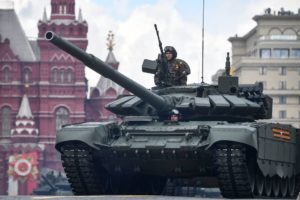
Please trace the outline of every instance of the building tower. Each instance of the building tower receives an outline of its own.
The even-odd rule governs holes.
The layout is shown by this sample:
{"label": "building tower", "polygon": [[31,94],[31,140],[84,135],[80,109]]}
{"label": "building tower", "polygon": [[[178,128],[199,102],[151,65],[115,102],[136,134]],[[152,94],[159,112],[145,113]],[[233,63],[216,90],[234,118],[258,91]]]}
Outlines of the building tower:
{"label": "building tower", "polygon": [[61,128],[63,124],[80,122],[85,121],[84,106],[84,101],[86,97],[86,86],[84,66],[81,62],[59,49],[44,39],[46,31],[52,31],[70,41],[82,49],[86,50],[87,46],[87,35],[88,27],[86,21],[82,20],[81,11],[77,21],[75,17],[75,0],[51,0],[51,13],[49,21],[46,12],[44,11],[43,19],[38,22],[38,49],[40,50],[39,59],[41,63],[40,70],[39,84],[38,88],[39,96],[38,108],[39,124],[41,132],[40,143],[52,144],[46,147],[49,156],[46,160],[46,166],[53,168],[58,168],[54,165],[61,164],[57,157],[57,153],[54,147],[56,132]]}
{"label": "building tower", "polygon": [[[118,95],[125,94],[129,92],[117,84],[109,79],[105,78],[106,77],[101,76],[98,82],[96,87],[91,87],[90,97],[87,101],[85,106],[86,106],[87,121],[104,121],[115,120],[117,119],[116,115],[112,113],[105,108],[105,105],[116,99]],[[114,45],[115,47],[114,40],[114,34],[109,30],[107,41],[107,47],[109,51],[105,62],[109,65],[116,70],[118,70],[119,64],[114,55],[113,51]]]}
{"label": "building tower", "polygon": [[[61,162],[58,154],[54,147],[55,143],[56,133],[64,124],[71,123],[76,123],[85,121],[85,114],[84,105],[86,97],[86,84],[84,68],[83,64],[71,56],[60,50],[45,40],[44,36],[47,31],[52,31],[70,41],[81,48],[85,50],[88,44],[87,37],[88,26],[80,10],[78,17],[75,16],[75,0],[51,0],[51,13],[48,19],[46,9],[38,23],[38,40],[28,40],[21,25],[13,7],[0,8],[0,127],[0,195],[8,194],[8,181],[10,177],[7,172],[11,162],[14,163],[13,157],[16,152],[20,155],[36,157],[39,160],[35,164],[38,168],[36,172],[43,168],[48,168],[58,170],[62,170]],[[26,194],[26,190],[22,190],[22,194]]]}
{"label": "building tower", "polygon": [[273,120],[291,124],[298,128],[300,127],[300,40],[300,8],[296,14],[290,11],[285,11],[283,8],[279,11],[273,13],[268,7],[263,15],[256,15],[253,19],[257,22],[257,26],[255,27],[242,37],[235,36],[228,39],[232,44],[232,63],[235,69],[235,73],[239,78],[241,84],[249,84],[255,81],[263,82],[264,88],[264,93],[270,95],[273,99]]}

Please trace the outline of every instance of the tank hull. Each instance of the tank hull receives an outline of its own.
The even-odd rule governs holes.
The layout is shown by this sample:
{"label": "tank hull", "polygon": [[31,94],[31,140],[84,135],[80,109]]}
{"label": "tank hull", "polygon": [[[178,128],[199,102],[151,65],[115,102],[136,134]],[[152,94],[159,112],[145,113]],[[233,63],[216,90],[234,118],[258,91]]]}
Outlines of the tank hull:
{"label": "tank hull", "polygon": [[[152,122],[134,123],[130,122],[119,125],[112,122],[103,123],[97,122],[65,126],[58,135],[56,148],[61,152],[65,170],[75,194],[152,194],[163,193],[167,179],[188,179],[193,180],[198,177],[203,177],[218,180],[217,185],[211,181],[201,181],[201,186],[208,187],[214,185],[220,188],[224,197],[233,198],[268,196],[279,197],[280,189],[276,192],[276,187],[268,193],[268,183],[265,187],[255,183],[261,181],[269,181],[272,186],[282,182],[289,184],[292,191],[286,193],[286,197],[296,194],[299,183],[298,178],[300,174],[299,169],[295,166],[299,165],[299,146],[297,142],[299,132],[291,126],[267,123],[228,123],[224,121],[216,121],[162,122],[150,121]],[[161,186],[152,191],[148,191],[149,184]],[[240,188],[236,186],[242,175],[242,183],[247,185]],[[86,158],[86,166],[81,169],[82,157]],[[133,188],[125,188],[129,179],[132,183]],[[89,176],[83,175],[81,171],[87,172]],[[250,178],[257,176],[258,181]],[[84,187],[77,184],[88,184]],[[83,151],[85,155],[78,157]],[[83,187],[88,189],[85,191],[81,191]],[[77,176],[83,178],[74,180]],[[104,183],[97,183],[100,179]],[[261,194],[257,190],[262,190]],[[231,188],[227,186],[231,184]]]}

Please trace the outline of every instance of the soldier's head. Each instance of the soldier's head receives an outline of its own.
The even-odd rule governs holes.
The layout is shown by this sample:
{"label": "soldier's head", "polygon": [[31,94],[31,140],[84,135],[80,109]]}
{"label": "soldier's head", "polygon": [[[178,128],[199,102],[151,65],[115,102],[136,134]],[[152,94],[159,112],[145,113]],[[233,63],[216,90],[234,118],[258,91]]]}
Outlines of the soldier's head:
{"label": "soldier's head", "polygon": [[165,54],[168,61],[170,61],[176,58],[177,56],[177,52],[175,48],[171,46],[166,46],[164,49]]}

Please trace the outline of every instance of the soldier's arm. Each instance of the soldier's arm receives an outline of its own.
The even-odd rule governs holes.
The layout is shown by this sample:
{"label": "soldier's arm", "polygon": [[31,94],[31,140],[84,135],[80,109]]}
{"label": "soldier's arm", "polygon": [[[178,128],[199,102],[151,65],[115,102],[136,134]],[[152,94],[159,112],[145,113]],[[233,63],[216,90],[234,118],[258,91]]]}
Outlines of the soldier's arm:
{"label": "soldier's arm", "polygon": [[178,61],[180,65],[181,76],[189,75],[191,72],[190,71],[190,67],[189,66],[185,61],[178,59]]}

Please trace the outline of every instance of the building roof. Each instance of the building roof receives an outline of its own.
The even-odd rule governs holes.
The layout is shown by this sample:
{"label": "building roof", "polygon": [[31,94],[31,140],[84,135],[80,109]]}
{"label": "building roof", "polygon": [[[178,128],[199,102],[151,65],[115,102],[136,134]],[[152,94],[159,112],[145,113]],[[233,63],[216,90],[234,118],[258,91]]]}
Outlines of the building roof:
{"label": "building roof", "polygon": [[14,9],[0,9],[0,30],[1,40],[8,39],[9,39],[10,43],[10,47],[16,56],[22,61],[36,61],[37,59],[31,47],[23,29],[22,28]]}
{"label": "building roof", "polygon": [[257,30],[257,26],[256,26],[249,31],[249,32],[244,35],[245,36],[240,37],[236,35],[237,36],[231,37],[227,40],[231,42],[236,41],[245,41],[250,37],[255,34]]}
{"label": "building roof", "polygon": [[115,57],[113,51],[109,51],[108,55],[105,62],[110,64],[114,64],[118,63],[118,62]]}
{"label": "building roof", "polygon": [[28,119],[33,118],[33,117],[30,106],[28,98],[26,94],[25,94],[22,99],[21,105],[20,106],[19,111],[17,115],[17,118],[26,118]]}
{"label": "building roof", "polygon": [[37,60],[40,60],[40,49],[37,41],[35,40],[29,40],[30,45],[34,53]]}

